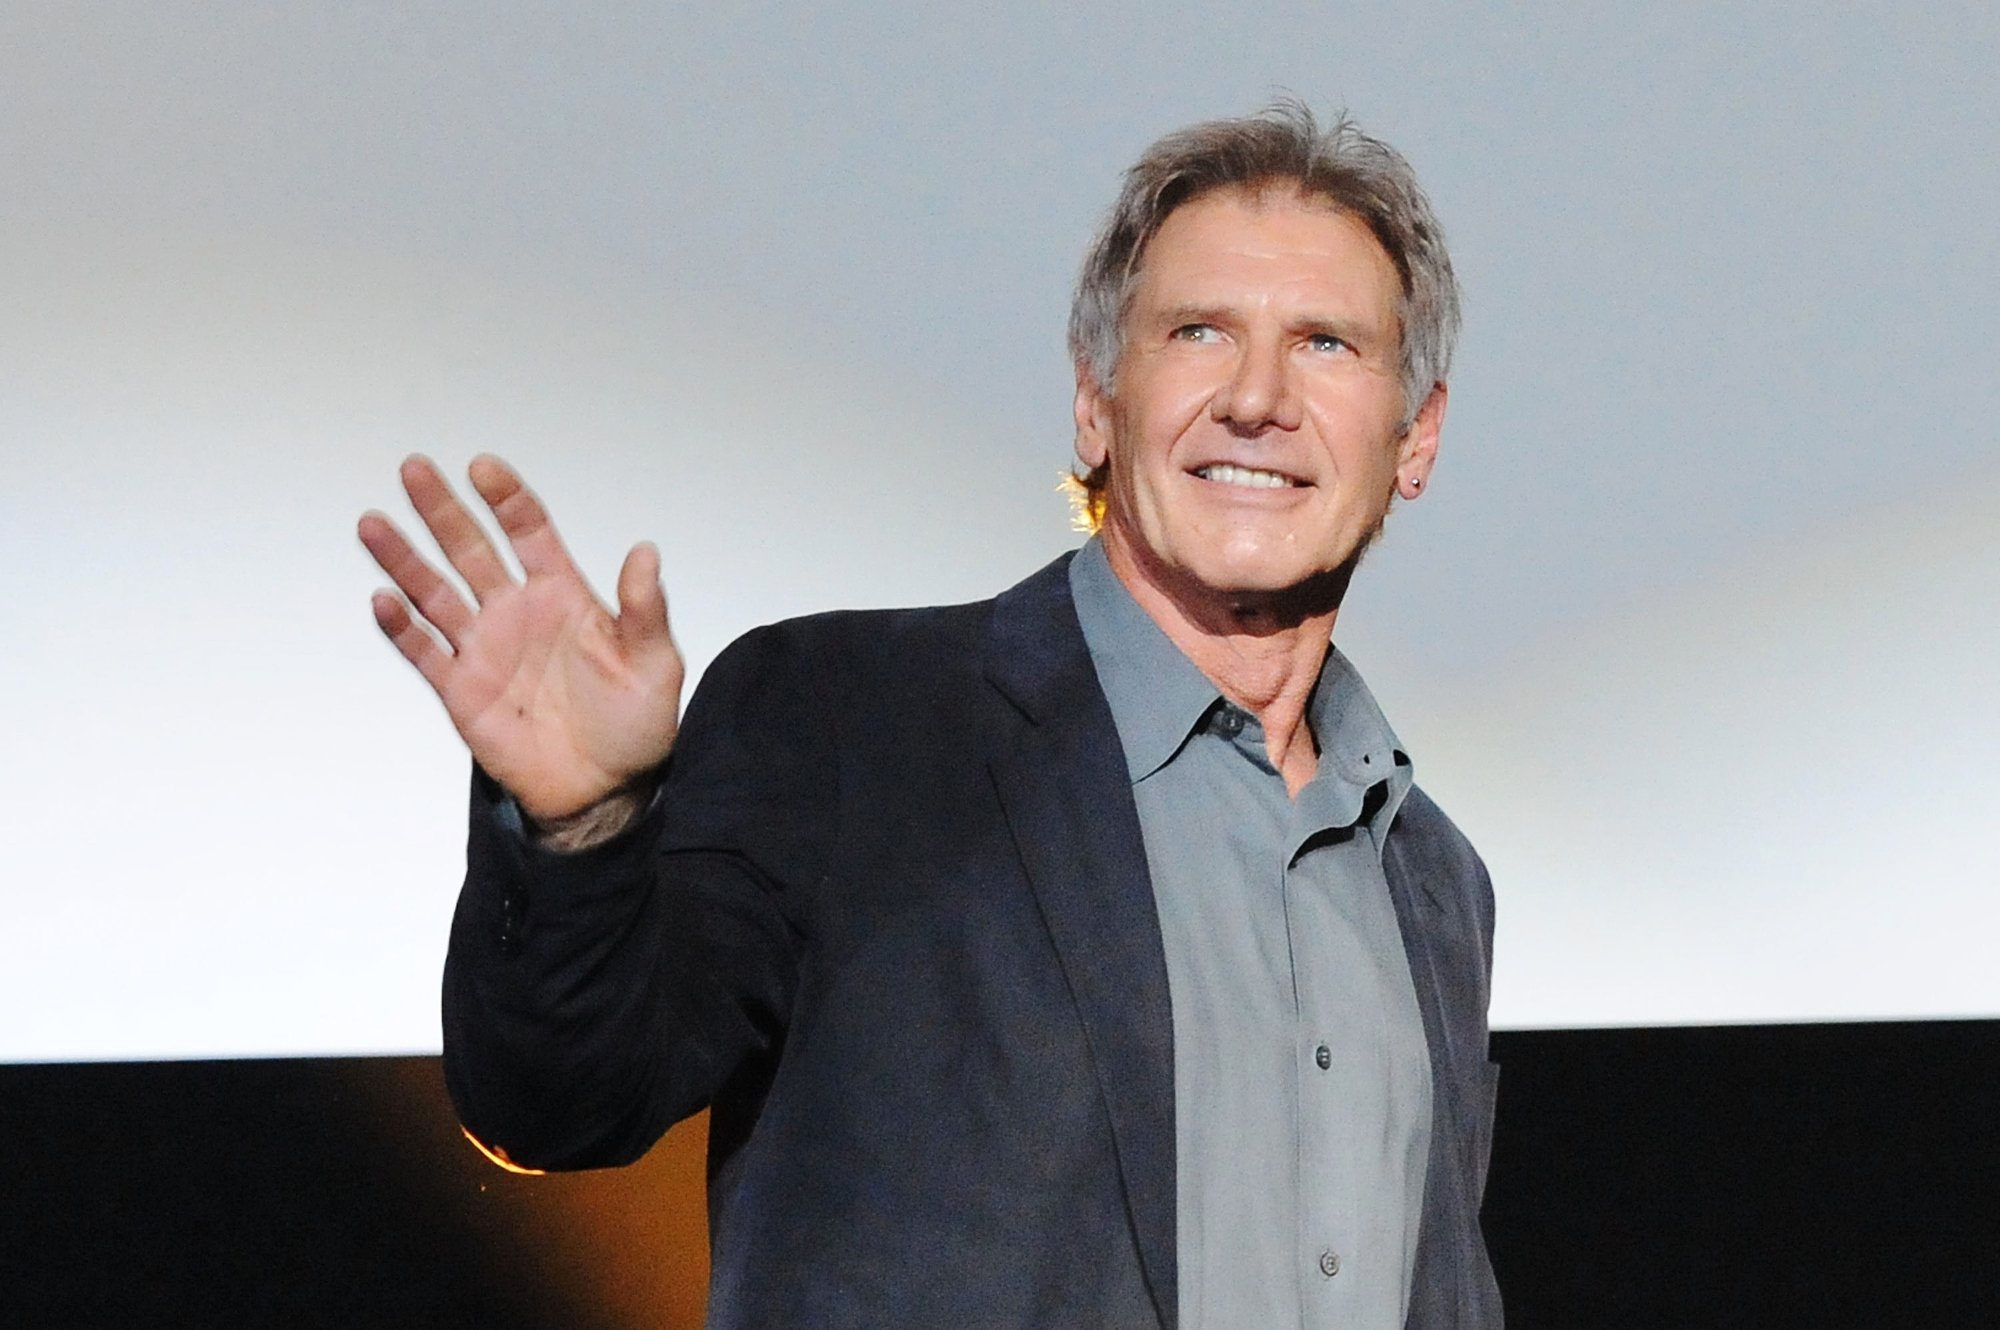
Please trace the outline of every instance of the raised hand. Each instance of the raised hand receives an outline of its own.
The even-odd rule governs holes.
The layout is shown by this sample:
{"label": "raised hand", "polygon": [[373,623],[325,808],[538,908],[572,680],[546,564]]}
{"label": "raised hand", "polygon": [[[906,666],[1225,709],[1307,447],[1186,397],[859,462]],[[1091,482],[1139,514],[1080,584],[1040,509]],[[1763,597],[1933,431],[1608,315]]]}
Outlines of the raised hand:
{"label": "raised hand", "polygon": [[529,817],[544,824],[561,821],[625,789],[663,760],[675,736],[685,666],[670,636],[656,548],[643,542],[628,553],[618,577],[619,610],[615,618],[593,593],[574,564],[539,501],[506,462],[482,454],[468,468],[472,485],[496,517],[526,576],[517,582],[477,522],[428,459],[414,456],[402,463],[401,478],[411,503],[476,600],[476,607],[418,553],[389,518],[373,510],[359,519],[359,538],[402,594],[378,590],[372,603],[377,624],[435,691],[477,762],[515,797]]}

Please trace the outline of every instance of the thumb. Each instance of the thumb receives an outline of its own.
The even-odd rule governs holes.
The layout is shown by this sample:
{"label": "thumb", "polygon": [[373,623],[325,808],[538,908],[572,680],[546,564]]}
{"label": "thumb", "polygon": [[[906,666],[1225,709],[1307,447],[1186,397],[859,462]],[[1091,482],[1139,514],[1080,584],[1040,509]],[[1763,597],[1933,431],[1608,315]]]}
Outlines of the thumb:
{"label": "thumb", "polygon": [[660,563],[658,549],[651,542],[641,542],[633,547],[624,560],[617,582],[619,606],[617,630],[621,644],[629,651],[656,648],[670,640],[667,605],[660,581]]}

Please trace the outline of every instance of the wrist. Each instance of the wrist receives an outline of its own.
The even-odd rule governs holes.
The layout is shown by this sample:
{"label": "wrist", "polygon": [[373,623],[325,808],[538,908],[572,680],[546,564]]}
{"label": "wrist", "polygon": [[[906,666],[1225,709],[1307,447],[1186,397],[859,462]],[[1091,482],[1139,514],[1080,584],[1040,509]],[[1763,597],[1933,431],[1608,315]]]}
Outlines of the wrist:
{"label": "wrist", "polygon": [[545,819],[532,816],[523,811],[523,820],[530,837],[539,848],[564,853],[577,853],[610,842],[637,823],[648,809],[658,789],[657,777],[649,774],[617,790],[595,803],[568,815]]}

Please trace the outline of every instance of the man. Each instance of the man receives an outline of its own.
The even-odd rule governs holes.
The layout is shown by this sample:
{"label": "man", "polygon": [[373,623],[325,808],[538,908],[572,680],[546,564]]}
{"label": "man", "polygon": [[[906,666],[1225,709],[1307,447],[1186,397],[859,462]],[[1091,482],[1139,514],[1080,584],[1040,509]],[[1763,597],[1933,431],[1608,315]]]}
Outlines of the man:
{"label": "man", "polygon": [[469,862],[445,975],[446,1074],[467,1129],[499,1156],[535,1167],[589,1167],[635,1159],[675,1120],[709,1106],[713,1326],[1498,1327],[1500,1306],[1476,1221],[1493,1106],[1485,1024],[1492,896],[1477,856],[1412,782],[1409,760],[1330,635],[1349,579],[1394,496],[1418,496],[1435,461],[1458,298],[1438,229],[1407,165],[1386,145],[1288,106],[1169,135],[1139,161],[1085,264],[1071,320],[1080,483],[1099,537],[991,601],[954,608],[822,615],[751,632],[715,661],[676,732],[680,672],[650,546],[627,556],[615,618],[595,601],[519,477],[490,457],[470,471],[527,572],[517,584],[428,462],[404,465],[410,499],[478,600],[475,611],[377,514],[360,534],[402,593],[376,597],[377,622],[439,693],[476,760]]}

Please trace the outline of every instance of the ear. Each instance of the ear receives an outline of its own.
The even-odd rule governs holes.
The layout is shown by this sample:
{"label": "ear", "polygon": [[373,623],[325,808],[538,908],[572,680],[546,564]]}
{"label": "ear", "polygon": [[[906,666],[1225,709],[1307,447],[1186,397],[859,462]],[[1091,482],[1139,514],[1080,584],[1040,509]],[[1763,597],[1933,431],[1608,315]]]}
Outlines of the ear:
{"label": "ear", "polygon": [[1448,396],[1447,384],[1438,381],[1433,387],[1398,445],[1397,490],[1406,501],[1420,496],[1428,482],[1435,463]]}
{"label": "ear", "polygon": [[1095,468],[1104,464],[1109,458],[1111,431],[1111,404],[1088,364],[1079,359],[1074,364],[1076,387],[1074,410],[1076,432],[1074,448],[1076,455],[1086,468]]}

